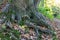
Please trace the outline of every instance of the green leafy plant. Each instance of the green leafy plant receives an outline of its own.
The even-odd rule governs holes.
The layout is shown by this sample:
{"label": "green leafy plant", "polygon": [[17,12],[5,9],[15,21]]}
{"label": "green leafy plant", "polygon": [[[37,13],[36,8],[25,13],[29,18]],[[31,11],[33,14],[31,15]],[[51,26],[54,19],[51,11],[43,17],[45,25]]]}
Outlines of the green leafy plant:
{"label": "green leafy plant", "polygon": [[[50,19],[53,19],[54,18],[52,8],[50,8],[47,6],[48,5],[44,3],[44,0],[43,2],[41,1],[38,7],[38,11],[42,13],[43,15]],[[45,4],[45,5],[44,6],[44,4]]]}

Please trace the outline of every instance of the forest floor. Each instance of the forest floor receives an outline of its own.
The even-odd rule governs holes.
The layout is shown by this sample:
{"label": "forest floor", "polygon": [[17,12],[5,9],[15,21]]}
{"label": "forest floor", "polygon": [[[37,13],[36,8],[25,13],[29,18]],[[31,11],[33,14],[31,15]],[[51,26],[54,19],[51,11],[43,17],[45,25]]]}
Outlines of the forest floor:
{"label": "forest floor", "polygon": [[[53,21],[55,22],[50,22],[51,25],[52,23],[54,30],[55,28],[57,38],[60,40],[60,20],[55,18],[54,19]],[[26,38],[30,38],[30,37],[34,38],[32,37],[36,38],[35,35],[34,33],[35,33],[33,29],[30,29],[29,31],[29,35],[27,32],[27,34],[23,34],[20,36],[24,37],[23,36]],[[42,37],[43,39],[41,40],[52,40],[51,35],[49,35],[43,34]],[[0,9],[5,6],[3,4],[1,8],[0,6]],[[16,26],[18,25],[13,26],[15,27],[16,30]],[[32,36],[30,35],[34,35],[34,36]],[[24,30],[24,29],[23,28],[23,30]],[[22,40],[23,40],[23,39],[22,38]]]}
{"label": "forest floor", "polygon": [[54,18],[55,24],[56,22],[55,30],[57,34],[57,38],[60,40],[60,19],[58,19]]}
{"label": "forest floor", "polygon": [[[54,18],[54,20],[53,21],[49,21],[48,23],[53,26],[53,30],[55,30],[57,39],[60,40],[60,19]],[[43,39],[41,40],[52,40],[52,36],[50,35],[43,34],[42,37]],[[56,40],[55,38],[54,40]]]}

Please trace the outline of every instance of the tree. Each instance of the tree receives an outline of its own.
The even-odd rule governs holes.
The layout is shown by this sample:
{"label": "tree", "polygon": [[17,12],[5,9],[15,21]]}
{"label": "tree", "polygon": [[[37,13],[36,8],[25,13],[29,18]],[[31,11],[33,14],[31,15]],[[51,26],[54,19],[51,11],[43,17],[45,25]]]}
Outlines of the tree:
{"label": "tree", "polygon": [[[37,4],[38,4],[40,0],[15,0],[13,4],[18,8],[16,9],[20,11],[16,11],[18,12],[17,15],[19,20],[18,21],[18,22],[22,20],[23,19],[24,20],[24,24],[25,24],[29,26],[30,25],[32,25],[34,23],[38,26],[44,26],[50,29],[51,29],[51,27],[47,22],[46,18],[40,13],[38,12],[37,8]],[[35,25],[34,28],[36,28]],[[32,24],[29,23],[31,22]],[[19,15],[19,16],[18,17],[18,15]],[[38,20],[38,21],[37,22],[37,20]],[[27,21],[28,21],[28,22],[27,23]],[[29,24],[29,25],[28,25],[28,24]]]}
{"label": "tree", "polygon": [[[5,20],[6,26],[11,28],[10,24],[14,22],[14,23],[18,23],[16,24],[23,26],[21,25],[26,25],[30,28],[34,28],[36,33],[37,35],[38,33],[37,37],[39,34],[39,32],[50,34],[54,35],[52,34],[54,34],[51,30],[51,26],[46,22],[48,21],[45,16],[44,16],[40,13],[38,11],[37,6],[40,0],[8,0],[9,2],[5,5],[10,4],[7,6],[5,6],[5,10],[3,7],[2,13],[3,11],[3,15],[7,18]],[[49,28],[44,30],[43,28],[42,30],[40,26],[44,26],[44,27]],[[8,14],[8,15],[7,16],[7,14]]]}

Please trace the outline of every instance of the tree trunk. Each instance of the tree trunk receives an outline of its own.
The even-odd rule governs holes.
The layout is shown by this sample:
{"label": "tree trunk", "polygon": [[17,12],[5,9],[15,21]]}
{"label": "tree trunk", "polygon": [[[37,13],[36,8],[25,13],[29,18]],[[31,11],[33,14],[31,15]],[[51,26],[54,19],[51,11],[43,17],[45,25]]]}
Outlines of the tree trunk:
{"label": "tree trunk", "polygon": [[36,12],[38,14],[37,17],[39,15],[36,11],[35,13],[36,9],[36,5],[38,1],[39,0],[15,0],[14,3],[14,4],[17,8],[19,11],[18,12],[18,16],[19,14],[21,18],[23,15],[31,15],[29,14],[34,13],[36,15]]}
{"label": "tree trunk", "polygon": [[[16,0],[14,1],[14,4],[17,8],[19,10],[18,13],[17,13],[19,16],[18,16],[18,19],[21,19],[22,16],[27,15],[31,17],[30,19],[32,19],[33,18],[34,21],[35,19],[39,20],[39,21],[37,21],[38,23],[39,21],[42,23],[39,23],[39,24],[41,24],[46,26],[47,25],[47,28],[49,24],[47,24],[46,18],[42,14],[37,11],[37,4],[39,2],[39,0]],[[33,15],[31,16],[31,15]],[[33,18],[33,17],[35,17]],[[34,19],[34,18],[36,18]],[[42,22],[43,21],[43,22]]]}

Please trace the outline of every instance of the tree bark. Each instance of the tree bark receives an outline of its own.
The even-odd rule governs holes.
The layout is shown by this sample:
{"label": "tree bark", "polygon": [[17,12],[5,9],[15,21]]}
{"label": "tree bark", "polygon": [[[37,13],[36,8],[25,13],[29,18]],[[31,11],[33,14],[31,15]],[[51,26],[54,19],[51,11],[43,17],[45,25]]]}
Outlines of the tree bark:
{"label": "tree bark", "polygon": [[[45,17],[41,13],[39,13],[36,7],[37,7],[37,3],[39,2],[39,0],[16,0],[14,1],[14,4],[17,8],[19,10],[17,14],[18,14],[18,19],[21,19],[21,17],[25,15],[31,16],[32,13],[32,17],[34,17],[33,20],[34,18],[37,18],[37,20],[40,20],[41,24],[42,24],[46,26],[46,24],[48,24]],[[33,15],[35,15],[33,16]],[[48,25],[47,26],[48,27]],[[35,16],[35,17],[34,16]],[[19,18],[20,17],[20,18]],[[31,18],[30,18],[31,19]],[[37,21],[38,22],[38,21]]]}

